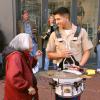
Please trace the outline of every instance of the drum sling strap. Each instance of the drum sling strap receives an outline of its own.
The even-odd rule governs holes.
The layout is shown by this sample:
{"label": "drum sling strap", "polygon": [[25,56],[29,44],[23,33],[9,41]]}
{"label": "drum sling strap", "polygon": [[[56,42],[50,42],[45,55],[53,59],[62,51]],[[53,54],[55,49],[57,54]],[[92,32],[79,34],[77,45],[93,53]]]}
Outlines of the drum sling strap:
{"label": "drum sling strap", "polygon": [[[63,68],[64,66],[63,67],[64,63],[69,64],[69,65],[74,64],[78,66],[79,66],[79,62],[77,61],[76,60],[74,56],[72,54],[70,58],[64,58],[60,63],[58,67],[62,69],[61,70],[65,69]],[[58,26],[55,31],[56,35],[57,38],[59,42],[63,42],[63,40],[61,36],[61,33],[59,31]],[[81,29],[81,27],[79,26],[77,26],[77,29],[74,35],[74,37],[73,41],[77,41],[77,39],[80,33]]]}

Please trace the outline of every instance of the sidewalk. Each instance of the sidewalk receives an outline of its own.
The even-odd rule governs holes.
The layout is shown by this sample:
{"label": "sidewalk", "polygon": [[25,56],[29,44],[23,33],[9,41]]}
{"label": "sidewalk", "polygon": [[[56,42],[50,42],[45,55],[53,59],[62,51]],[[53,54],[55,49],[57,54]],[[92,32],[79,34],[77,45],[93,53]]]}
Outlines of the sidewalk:
{"label": "sidewalk", "polygon": [[0,100],[3,100],[4,92],[4,80],[0,80]]}
{"label": "sidewalk", "polygon": [[[81,97],[81,100],[100,100],[100,74],[98,74],[93,77],[94,78],[88,79],[86,80],[85,89]],[[41,77],[37,77],[38,83],[39,92],[39,96],[40,100],[55,100],[54,97],[54,92],[49,85],[49,82],[52,80],[47,78]],[[0,83],[0,100],[3,100],[4,90],[4,80],[1,80]]]}

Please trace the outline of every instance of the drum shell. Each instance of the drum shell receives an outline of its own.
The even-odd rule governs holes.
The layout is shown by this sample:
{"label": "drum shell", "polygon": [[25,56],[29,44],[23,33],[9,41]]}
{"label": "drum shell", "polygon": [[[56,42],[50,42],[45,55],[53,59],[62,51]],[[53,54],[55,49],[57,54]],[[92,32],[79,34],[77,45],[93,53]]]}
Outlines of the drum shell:
{"label": "drum shell", "polygon": [[[57,84],[55,88],[55,93],[60,96],[62,97],[71,98],[79,95],[83,92],[84,88],[84,83],[83,78],[77,77],[79,78],[75,78],[69,79],[70,78],[66,79],[62,79],[54,78],[52,79],[57,82]],[[75,83],[79,85],[77,86],[76,88]]]}

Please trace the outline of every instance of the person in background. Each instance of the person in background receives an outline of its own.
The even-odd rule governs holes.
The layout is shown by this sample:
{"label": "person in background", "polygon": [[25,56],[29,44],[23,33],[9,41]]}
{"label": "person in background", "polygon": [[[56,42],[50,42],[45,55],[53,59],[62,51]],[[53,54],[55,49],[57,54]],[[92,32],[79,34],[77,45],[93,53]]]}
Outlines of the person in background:
{"label": "person in background", "polygon": [[44,32],[45,30],[44,34],[45,33],[43,37],[42,35],[42,38],[44,42],[43,42],[44,56],[45,60],[44,65],[44,70],[46,70],[47,71],[49,67],[50,62],[45,52],[45,49],[47,45],[47,43],[51,34],[54,30],[55,21],[54,17],[55,16],[51,14],[48,19],[48,24],[49,25],[45,26]]}
{"label": "person in background", "polygon": [[[37,31],[36,26],[30,19],[29,15],[29,11],[27,9],[23,9],[22,12],[22,17],[21,15],[22,18],[19,22],[18,20],[17,27],[18,33],[25,33],[30,34],[30,35],[32,39],[32,41],[34,45],[34,47],[31,53],[30,52],[31,56],[34,56],[35,55],[37,50],[38,50],[38,46],[36,38],[36,33]],[[33,71],[35,73],[39,71],[39,67],[40,65],[39,60],[41,59],[39,59],[37,64],[34,71],[34,68]]]}
{"label": "person in background", "polygon": [[4,77],[5,73],[3,64],[2,57],[2,52],[5,46],[5,37],[1,29],[0,31],[0,79],[1,81]]}
{"label": "person in background", "polygon": [[[58,30],[61,36],[62,40],[62,43],[61,40],[57,38],[57,36],[55,32],[51,32],[53,33],[51,34],[47,45],[46,51],[49,59],[54,60],[54,62],[58,67],[59,63],[63,60],[62,59],[66,58],[70,58],[71,56],[72,55],[73,55],[75,59],[79,62],[79,66],[74,65],[73,68],[74,69],[75,67],[75,70],[79,68],[79,67],[83,67],[86,63],[89,58],[90,54],[90,50],[91,50],[93,46],[91,41],[88,39],[88,35],[85,29],[81,28],[80,35],[79,33],[78,39],[77,37],[75,41],[74,39],[74,35],[77,29],[77,26],[73,24],[70,20],[70,12],[67,8],[63,7],[59,7],[61,8],[56,9],[53,14],[54,14],[54,16],[56,23],[58,27]],[[80,95],[79,95],[75,97],[70,98],[64,97],[60,97],[60,96],[56,94],[56,100],[80,100]]]}
{"label": "person in background", "polygon": [[97,35],[97,43],[96,47],[97,55],[97,71],[100,72],[100,25],[98,26]]}
{"label": "person in background", "polygon": [[34,99],[35,100],[39,100],[38,96],[37,81],[32,71],[32,67],[34,67],[36,65],[37,61],[37,57],[41,56],[41,51],[38,50],[36,53],[36,55],[34,57],[30,56],[30,52],[33,50],[31,49],[35,47],[34,46],[32,42],[32,40],[29,34],[23,33],[21,33],[19,34],[12,39],[8,46],[4,49],[3,53],[3,57],[5,65],[6,74],[5,81],[5,91],[4,100],[12,100],[13,97],[16,100],[32,100],[33,97]]}
{"label": "person in background", "polygon": [[80,1],[78,2],[77,3],[77,17],[78,25],[82,26],[83,23],[83,19],[85,15],[84,7],[82,6],[82,2]]}

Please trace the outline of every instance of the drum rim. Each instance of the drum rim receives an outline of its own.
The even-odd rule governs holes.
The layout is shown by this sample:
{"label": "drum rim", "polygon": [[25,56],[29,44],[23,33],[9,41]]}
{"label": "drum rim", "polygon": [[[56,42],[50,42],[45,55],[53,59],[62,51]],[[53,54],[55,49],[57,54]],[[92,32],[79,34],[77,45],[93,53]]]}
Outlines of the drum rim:
{"label": "drum rim", "polygon": [[82,90],[82,92],[76,95],[72,96],[62,96],[56,93],[54,93],[60,97],[65,98],[69,98],[76,97],[82,94],[83,92]]}

